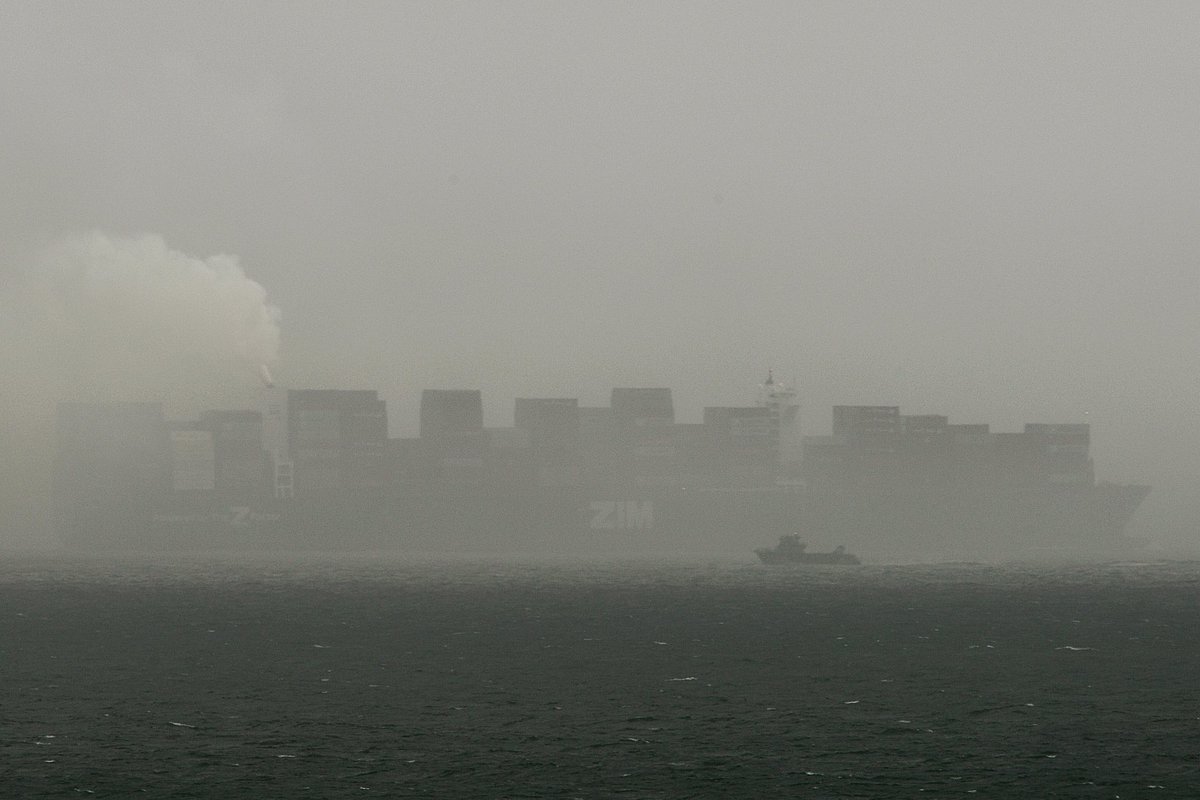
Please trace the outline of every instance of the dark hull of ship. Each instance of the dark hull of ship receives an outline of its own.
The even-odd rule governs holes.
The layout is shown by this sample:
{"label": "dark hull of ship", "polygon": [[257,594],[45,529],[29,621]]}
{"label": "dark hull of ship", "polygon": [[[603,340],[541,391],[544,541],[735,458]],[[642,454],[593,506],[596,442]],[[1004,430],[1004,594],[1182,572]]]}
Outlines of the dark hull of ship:
{"label": "dark hull of ship", "polygon": [[862,562],[856,556],[843,552],[807,552],[794,554],[781,552],[774,549],[760,549],[756,551],[760,560],[766,565],[858,565]]}
{"label": "dark hull of ship", "polygon": [[797,490],[631,490],[547,489],[500,493],[468,488],[425,492],[341,494],[282,500],[259,498],[225,500],[178,497],[140,504],[122,503],[109,508],[70,509],[58,516],[59,537],[67,547],[101,551],[393,552],[419,554],[662,556],[752,555],[754,549],[795,531],[817,550],[843,545],[869,563],[1120,554],[1136,552],[1136,541],[1124,537],[1127,524],[1149,489],[1142,486],[1101,485],[1068,489],[1048,488],[995,492],[831,492],[813,496]]}

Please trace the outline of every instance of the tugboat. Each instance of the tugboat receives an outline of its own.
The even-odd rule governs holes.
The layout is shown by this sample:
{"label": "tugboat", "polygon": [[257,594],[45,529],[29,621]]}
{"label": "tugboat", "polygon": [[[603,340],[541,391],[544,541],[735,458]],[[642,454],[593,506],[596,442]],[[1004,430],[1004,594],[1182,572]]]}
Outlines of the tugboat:
{"label": "tugboat", "polygon": [[802,542],[798,533],[781,535],[778,545],[773,548],[761,548],[754,550],[764,564],[822,564],[855,565],[862,563],[858,557],[845,551],[844,546],[839,546],[830,552],[806,552],[806,543]]}

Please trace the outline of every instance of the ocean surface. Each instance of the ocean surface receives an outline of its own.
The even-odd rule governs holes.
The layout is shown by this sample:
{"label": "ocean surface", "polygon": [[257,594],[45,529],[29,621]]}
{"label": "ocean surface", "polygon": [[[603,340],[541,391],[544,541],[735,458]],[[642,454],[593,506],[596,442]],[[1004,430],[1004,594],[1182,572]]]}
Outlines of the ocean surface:
{"label": "ocean surface", "polygon": [[248,559],[96,560],[9,555],[0,559],[0,797],[343,798],[387,797],[488,798],[889,797],[1200,798],[1200,562],[1038,566],[1026,564],[769,568],[747,562],[512,562],[314,558],[286,562]]}

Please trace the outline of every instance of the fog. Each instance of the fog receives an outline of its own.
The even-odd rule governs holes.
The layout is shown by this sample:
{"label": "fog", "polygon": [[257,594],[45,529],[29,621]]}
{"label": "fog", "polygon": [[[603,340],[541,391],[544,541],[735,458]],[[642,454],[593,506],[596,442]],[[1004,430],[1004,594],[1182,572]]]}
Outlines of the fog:
{"label": "fog", "polygon": [[173,415],[258,403],[264,364],[282,387],[377,389],[387,402],[391,436],[414,436],[423,388],[481,388],[487,426],[512,425],[513,397],[570,397],[605,406],[612,386],[671,386],[678,420],[699,423],[704,406],[749,404],[768,367],[799,388],[805,434],[829,433],[833,404],[884,404],[1014,432],[1026,422],[1089,422],[1098,478],[1154,486],[1130,529],[1169,549],[1197,547],[1200,420],[1193,405],[1200,381],[1200,106],[1193,101],[1200,50],[1200,9],[1194,3],[1060,3],[442,4],[4,4],[0,39],[0,346],[3,476],[0,547],[51,543],[45,512],[54,404],[61,400],[164,399]]}

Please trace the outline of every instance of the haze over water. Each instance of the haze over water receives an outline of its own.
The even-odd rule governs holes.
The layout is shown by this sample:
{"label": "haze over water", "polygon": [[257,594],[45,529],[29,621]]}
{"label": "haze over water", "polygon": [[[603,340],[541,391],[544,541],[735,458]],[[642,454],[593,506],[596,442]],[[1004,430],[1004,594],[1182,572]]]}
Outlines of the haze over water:
{"label": "haze over water", "polygon": [[[1200,329],[1200,106],[1200,5],[1193,2],[838,2],[487,4],[150,3],[59,4],[6,0],[0,7],[0,792],[1,797],[948,797],[1197,798],[1200,566],[1151,558],[1200,553],[1200,416],[1195,413]],[[482,389],[485,426],[512,426],[514,397],[559,397],[601,407],[614,387],[671,387],[677,422],[700,423],[704,406],[747,406],[768,370],[798,388],[804,434],[829,434],[834,404],[880,405],[1018,432],[1026,422],[1088,423],[1097,479],[1154,487],[1130,529],[1152,543],[1143,563],[882,565],[774,570],[744,561],[413,560],[315,555],[309,559],[40,557],[59,546],[49,514],[57,403],[161,400],[172,418],[262,405],[265,368],[281,388],[378,389],[394,438],[415,436],[422,389]]]}

